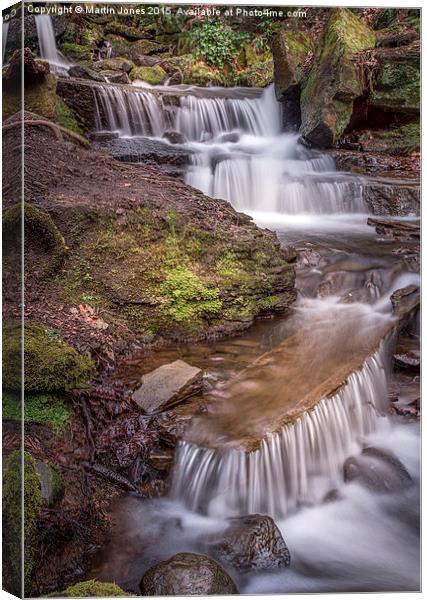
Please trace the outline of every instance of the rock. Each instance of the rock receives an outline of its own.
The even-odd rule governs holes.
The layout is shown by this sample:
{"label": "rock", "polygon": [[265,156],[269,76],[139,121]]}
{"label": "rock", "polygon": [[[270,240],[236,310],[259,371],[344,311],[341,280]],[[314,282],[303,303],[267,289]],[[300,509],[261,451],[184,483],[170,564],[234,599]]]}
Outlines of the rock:
{"label": "rock", "polygon": [[170,130],[172,131],[166,131],[163,135],[162,137],[167,140],[173,144],[183,144],[187,141],[184,135],[178,131],[174,131]]}
{"label": "rock", "polygon": [[355,481],[366,487],[372,491],[382,493],[395,491],[406,488],[412,483],[412,479],[403,464],[392,453],[372,447],[364,449],[358,457],[349,457],[344,464],[344,479],[346,483]]}
{"label": "rock", "polygon": [[84,62],[91,62],[93,57],[93,51],[91,47],[70,42],[64,42],[60,44],[60,49],[63,54],[71,61],[75,63]]}
{"label": "rock", "polygon": [[272,50],[274,62],[274,71],[275,91],[277,100],[282,102],[286,128],[297,131],[301,124],[301,114],[300,99],[301,83],[305,80],[309,61],[314,49],[314,41],[306,32],[290,30],[283,28],[273,37]]}
{"label": "rock", "polygon": [[93,68],[98,71],[106,71],[104,70],[113,71],[120,71],[126,73],[130,73],[134,66],[132,62],[126,59],[119,57],[116,58],[106,59],[98,61],[93,64]]}
{"label": "rock", "polygon": [[23,61],[25,82],[24,106],[26,110],[51,120],[55,120],[56,100],[56,79],[50,72],[49,64],[44,61],[36,60],[29,48],[24,48],[23,55],[19,49],[15,51],[9,63],[2,71],[3,85],[3,118],[7,118],[20,110],[22,101],[20,81],[21,75],[21,61]]}
{"label": "rock", "polygon": [[92,132],[90,135],[90,139],[93,141],[104,142],[113,140],[119,138],[119,133],[117,132]]}
{"label": "rock", "polygon": [[144,55],[149,55],[158,54],[168,51],[168,46],[164,44],[160,44],[152,40],[141,39],[131,44],[130,53],[130,59],[134,61],[134,57]]}
{"label": "rock", "polygon": [[406,48],[400,48],[382,49],[375,52],[375,57],[377,64],[376,69],[377,73],[372,91],[367,100],[368,106],[388,112],[404,115],[419,115],[420,105],[420,51],[419,41]]}
{"label": "rock", "polygon": [[411,370],[419,371],[420,367],[420,355],[419,351],[410,351],[410,352],[402,354],[397,353],[393,355],[394,360],[396,365],[400,368]]}
{"label": "rock", "polygon": [[49,507],[59,501],[63,495],[64,490],[60,475],[57,469],[53,466],[45,463],[37,459],[36,464],[36,468],[41,484],[41,493],[43,502]]}
{"label": "rock", "polygon": [[370,179],[365,180],[363,187],[363,197],[371,212],[375,215],[390,215],[395,216],[420,215],[420,188],[417,181],[392,179]]}
{"label": "rock", "polygon": [[219,143],[235,143],[239,142],[240,138],[240,134],[237,132],[229,132],[231,133],[226,133],[221,135],[219,138]]}
{"label": "rock", "polygon": [[118,84],[130,84],[131,82],[127,73],[123,72],[113,71],[100,71],[100,75],[105,79],[107,79],[109,83]]}
{"label": "rock", "polygon": [[81,65],[74,65],[70,67],[68,72],[70,77],[73,77],[82,79],[86,79],[100,82],[104,82],[104,78],[99,74],[95,71],[85,66]]}
{"label": "rock", "polygon": [[257,514],[229,519],[230,524],[223,534],[208,541],[209,549],[217,559],[231,566],[240,571],[271,569],[282,568],[290,565],[290,555],[289,550],[277,526],[271,517]]}
{"label": "rock", "polygon": [[202,370],[192,366],[180,360],[177,360],[172,363],[164,365],[145,375],[141,379],[141,386],[133,393],[133,399],[139,407],[149,414],[163,411],[193,395],[202,390]]}
{"label": "rock", "polygon": [[149,569],[142,577],[140,587],[142,595],[154,596],[175,595],[186,596],[209,595],[226,595],[238,593],[235,583],[223,568],[212,559],[202,555],[189,553],[179,553],[167,560],[159,563]]}
{"label": "rock", "polygon": [[414,285],[409,285],[394,292],[390,297],[393,308],[393,314],[399,317],[404,317],[408,315],[420,306],[420,290],[418,286]]}
{"label": "rock", "polygon": [[152,67],[157,65],[161,63],[161,59],[155,56],[145,55],[135,55],[134,58],[134,62],[137,66],[144,67]]}
{"label": "rock", "polygon": [[150,67],[134,67],[129,74],[131,81],[138,80],[144,81],[152,85],[159,85],[165,82],[167,78],[167,74],[161,66],[158,65]]}
{"label": "rock", "polygon": [[380,235],[388,238],[400,241],[411,241],[416,242],[420,240],[420,224],[418,220],[416,222],[406,221],[399,221],[394,219],[378,218],[373,218],[369,217],[367,221],[367,225],[375,227],[376,232]]}
{"label": "rock", "polygon": [[333,489],[328,492],[325,495],[322,500],[322,502],[326,504],[330,503],[335,502],[342,499],[342,494],[337,489]]}
{"label": "rock", "polygon": [[179,147],[157,140],[141,137],[137,138],[129,138],[124,140],[120,138],[107,141],[98,141],[92,145],[96,149],[104,150],[108,152],[117,159],[124,162],[135,162],[158,166],[163,170],[163,166],[186,167],[190,162],[191,150]]}
{"label": "rock", "polygon": [[106,582],[100,582],[96,580],[88,580],[86,581],[81,581],[74,585],[70,586],[60,593],[54,593],[53,596],[58,597],[74,598],[77,597],[124,597],[130,596],[126,592],[114,583]]}
{"label": "rock", "polygon": [[79,81],[71,79],[59,79],[57,85],[57,94],[65,101],[67,105],[71,107],[86,130],[92,131],[96,130],[96,106],[93,85],[83,81]]}
{"label": "rock", "polygon": [[313,66],[301,94],[301,114],[302,122],[300,131],[303,137],[310,143],[319,147],[330,147],[334,145],[346,128],[350,120],[353,109],[353,101],[363,93],[363,85],[356,66],[353,60],[354,54],[363,50],[374,47],[375,43],[375,33],[359,19],[353,12],[346,8],[337,8],[332,10],[316,55]]}

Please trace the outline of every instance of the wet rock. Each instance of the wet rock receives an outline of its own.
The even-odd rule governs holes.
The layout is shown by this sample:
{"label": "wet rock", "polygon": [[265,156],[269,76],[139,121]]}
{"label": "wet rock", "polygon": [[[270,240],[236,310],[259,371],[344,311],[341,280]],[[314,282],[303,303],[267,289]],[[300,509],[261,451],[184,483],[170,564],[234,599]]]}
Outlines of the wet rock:
{"label": "wet rock", "polygon": [[90,139],[93,141],[97,141],[101,142],[110,141],[119,138],[119,133],[117,132],[101,131],[103,132],[94,132],[90,134]]}
{"label": "wet rock", "polygon": [[220,136],[218,141],[220,142],[218,143],[236,143],[238,142],[240,138],[240,134],[237,132],[229,132],[231,133],[226,133]]}
{"label": "wet rock", "polygon": [[420,358],[419,339],[407,337],[400,340],[399,345],[398,343],[394,357],[395,366],[400,369],[419,372],[420,368]]}
{"label": "wet rock", "polygon": [[368,218],[367,224],[374,227],[377,233],[385,237],[400,241],[419,241],[420,237],[420,225],[419,221],[414,222],[408,221],[404,221],[376,218]]}
{"label": "wet rock", "polygon": [[208,542],[209,549],[217,559],[230,565],[240,571],[271,569],[287,567],[290,563],[290,552],[277,526],[271,517],[257,514],[230,519],[230,525],[221,536]]}
{"label": "wet rock", "polygon": [[332,10],[321,41],[309,76],[303,88],[301,96],[301,133],[308,142],[319,147],[331,147],[339,138],[349,123],[353,110],[353,101],[363,93],[363,85],[357,71],[357,67],[353,59],[355,53],[369,48],[373,48],[375,44],[375,33],[361,21],[353,12],[346,8],[337,8]]}
{"label": "wet rock", "polygon": [[399,317],[407,316],[420,306],[420,291],[418,286],[414,285],[409,285],[394,292],[390,297],[393,308],[393,314]]}
{"label": "wet rock", "polygon": [[387,451],[372,447],[364,449],[358,457],[349,457],[344,464],[344,479],[346,483],[355,481],[375,492],[390,492],[402,489],[410,485],[412,480],[407,470],[397,457]]}
{"label": "wet rock", "polygon": [[184,135],[178,131],[168,130],[163,134],[163,138],[167,139],[170,143],[175,144],[183,144],[187,141]]}
{"label": "wet rock", "polygon": [[122,140],[121,138],[103,142],[97,142],[92,146],[98,150],[104,150],[108,152],[115,158],[123,162],[142,163],[155,166],[162,168],[170,166],[179,167],[183,167],[189,164],[192,151],[181,147],[164,142],[143,137],[134,137]]}
{"label": "wet rock", "polygon": [[95,96],[93,90],[93,85],[86,82],[70,78],[71,79],[60,79],[57,83],[57,93],[75,113],[86,130],[92,131],[96,129],[96,113]]}
{"label": "wet rock", "polygon": [[419,215],[420,211],[420,188],[418,182],[407,180],[405,181],[385,179],[368,179],[363,186],[363,197],[371,212],[375,215],[391,215],[395,216],[414,215]]}
{"label": "wet rock", "polygon": [[202,370],[196,367],[189,365],[183,361],[177,360],[170,364],[164,365],[145,375],[141,379],[141,386],[133,393],[133,399],[140,408],[150,414],[165,410],[201,391],[202,387]]}
{"label": "wet rock", "polygon": [[131,84],[128,74],[126,72],[122,72],[110,70],[106,71],[100,71],[100,75],[110,83],[115,84]]}
{"label": "wet rock", "polygon": [[70,77],[73,77],[82,79],[86,79],[100,82],[104,82],[105,80],[103,76],[99,74],[95,71],[85,66],[81,65],[74,65],[70,67],[68,72]]}
{"label": "wet rock", "polygon": [[335,502],[342,499],[342,494],[337,489],[333,489],[328,492],[327,492],[323,498],[322,502],[326,504],[330,503]]}
{"label": "wet rock", "polygon": [[126,73],[130,73],[134,65],[132,62],[123,58],[118,57],[116,58],[106,59],[98,61],[93,64],[93,68],[98,71],[120,71]]}
{"label": "wet rock", "polygon": [[200,595],[225,595],[238,593],[235,583],[223,568],[212,559],[202,555],[189,553],[179,553],[167,560],[159,563],[152,567],[143,575],[140,585],[142,595],[154,596],[173,595],[195,596]]}

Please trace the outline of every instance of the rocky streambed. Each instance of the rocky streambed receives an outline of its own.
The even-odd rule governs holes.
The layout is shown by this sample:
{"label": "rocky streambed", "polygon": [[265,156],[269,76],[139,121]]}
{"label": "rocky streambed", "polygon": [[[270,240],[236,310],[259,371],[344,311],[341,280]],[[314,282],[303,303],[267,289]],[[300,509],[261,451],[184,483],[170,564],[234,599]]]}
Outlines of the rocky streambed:
{"label": "rocky streambed", "polygon": [[[75,25],[105,44],[91,48],[70,42],[68,30],[56,22],[50,41],[53,55],[40,62],[26,49],[25,174],[26,352],[25,464],[34,487],[27,594],[38,595],[65,590],[64,595],[201,594],[417,590],[419,583],[419,183],[417,72],[419,49],[412,11],[403,11],[395,23],[402,35],[386,28],[382,11],[359,15],[346,9],[322,12],[311,30],[294,30],[281,23],[268,50],[239,53],[240,88],[204,65],[171,60],[158,33],[89,19]],[[13,357],[19,354],[18,317],[20,208],[17,203],[19,180],[10,170],[4,187],[5,297],[6,398],[4,423],[8,481],[12,481],[19,444],[19,374]],[[4,146],[11,164],[19,165],[22,149],[17,140],[20,54],[9,51],[9,62],[3,72],[5,94]],[[27,43],[38,53],[49,23],[38,23]],[[9,535],[13,537],[14,492],[10,485],[5,503]],[[10,559],[7,586],[16,587],[17,565]],[[257,62],[269,67],[260,81]],[[202,87],[206,78],[224,87]]]}

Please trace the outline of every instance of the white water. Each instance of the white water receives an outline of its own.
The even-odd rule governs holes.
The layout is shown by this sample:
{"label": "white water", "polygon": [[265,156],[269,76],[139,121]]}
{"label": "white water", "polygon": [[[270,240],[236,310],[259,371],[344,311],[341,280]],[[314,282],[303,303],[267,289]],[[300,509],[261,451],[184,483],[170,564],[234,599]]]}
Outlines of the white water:
{"label": "white water", "polygon": [[[97,111],[97,130],[117,131],[123,136],[149,136],[160,138],[168,130],[179,131],[186,141],[184,145],[193,151],[191,158],[192,163],[186,175],[186,182],[212,197],[227,199],[236,209],[248,212],[260,211],[289,215],[366,213],[361,178],[336,173],[333,159],[328,155],[322,155],[308,150],[299,143],[297,135],[282,133],[282,119],[280,105],[275,101],[273,85],[262,93],[243,98],[238,89],[229,91],[230,97],[214,96],[215,91],[210,90],[208,97],[203,97],[197,88],[189,88],[179,99],[179,106],[174,106],[161,96],[166,88],[145,86],[100,86],[94,86]],[[181,88],[177,88],[177,93],[182,93]]]}
{"label": "white water", "polygon": [[[147,538],[155,540],[147,549],[148,565],[182,551],[204,552],[202,541],[205,536],[226,526],[225,517],[256,512],[274,515],[292,554],[292,568],[271,573],[238,577],[240,593],[265,593],[417,590],[419,585],[418,516],[419,426],[399,424],[388,414],[387,381],[389,362],[384,344],[378,352],[367,358],[361,370],[349,376],[347,384],[293,424],[263,438],[259,449],[248,454],[237,448],[207,448],[185,440],[178,446],[170,499],[132,506],[125,526],[132,540],[119,539],[119,552],[112,551],[118,565],[107,564],[108,579],[126,580],[134,545],[140,547]],[[281,133],[281,114],[270,87],[262,97],[240,98],[182,96],[178,107],[166,105],[148,89],[134,92],[119,87],[111,92],[100,86],[97,93],[99,127],[117,130],[123,135],[149,135],[160,138],[166,129],[175,129],[187,137],[186,145],[195,152],[185,180],[209,195],[229,200],[237,209],[253,215],[259,224],[282,230],[285,239],[291,228],[298,230],[299,239],[316,232],[331,249],[339,238],[341,248],[355,231],[372,241],[372,231],[366,225],[366,208],[362,199],[362,181],[350,174],[336,173],[332,158],[303,148],[295,135]],[[321,321],[326,337],[350,322],[358,336],[368,335],[371,328],[390,319],[390,295],[394,289],[417,281],[416,275],[403,275],[386,289],[374,288],[366,301],[349,314],[345,305],[336,300],[315,298],[297,306]],[[414,479],[414,487],[387,495],[376,495],[356,483],[344,484],[342,471],[345,458],[358,453],[366,444],[388,449],[399,457]],[[337,489],[341,498],[327,505],[321,500],[330,489]],[[361,274],[362,286],[371,281]],[[259,397],[259,411],[263,411],[263,398]],[[124,564],[119,561],[126,546]],[[136,552],[139,571],[142,559]]]}
{"label": "white water", "polygon": [[349,455],[360,450],[361,444],[367,435],[377,430],[386,430],[390,428],[386,414],[387,385],[383,354],[381,350],[367,360],[362,370],[351,375],[346,386],[331,398],[321,401],[313,411],[307,413],[294,424],[283,427],[280,432],[268,435],[262,442],[259,449],[247,454],[244,450],[234,449],[223,452],[219,449],[206,449],[182,441],[177,452],[175,474],[172,489],[172,497],[184,502],[190,509],[204,512],[213,516],[230,516],[259,513],[281,518],[294,511],[302,504],[320,501],[323,495],[342,482],[342,465]]}
{"label": "white water", "polygon": [[58,50],[51,17],[47,15],[37,15],[35,19],[37,29],[40,53],[40,58],[49,62],[53,72],[63,76],[67,74],[68,68],[72,65]]}

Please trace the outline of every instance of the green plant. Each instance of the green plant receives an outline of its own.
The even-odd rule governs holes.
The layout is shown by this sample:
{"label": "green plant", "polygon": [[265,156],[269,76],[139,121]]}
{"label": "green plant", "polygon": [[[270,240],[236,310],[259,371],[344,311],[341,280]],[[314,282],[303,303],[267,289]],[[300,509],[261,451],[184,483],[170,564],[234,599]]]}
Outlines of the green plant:
{"label": "green plant", "polygon": [[66,597],[124,597],[129,595],[127,593],[114,583],[109,583],[99,582],[95,580],[87,580],[89,581],[80,582],[67,588],[64,593]]}
{"label": "green plant", "polygon": [[[24,470],[23,479],[24,487],[22,491],[22,472],[21,451],[17,450],[10,455],[7,461],[3,478],[3,491],[4,537],[8,550],[6,558],[6,564],[11,584],[11,591],[16,595],[21,596],[21,576],[24,581],[25,596],[29,596],[31,589],[31,577],[34,566],[34,558],[37,540],[37,523],[42,501],[40,480],[36,470],[36,464],[30,453],[24,452],[23,462]],[[22,555],[21,544],[22,530],[24,534],[24,567],[22,572]],[[22,493],[23,491],[24,514],[22,514]]]}
{"label": "green plant", "polygon": [[[30,423],[38,423],[49,427],[58,435],[64,432],[70,424],[71,412],[63,399],[57,396],[49,394],[30,394],[25,396],[24,409],[24,421]],[[3,393],[2,412],[3,418],[18,420],[22,418],[21,400],[18,394],[12,393],[6,391]]]}
{"label": "green plant", "polygon": [[204,59],[208,65],[218,67],[222,67],[226,62],[230,62],[236,54],[240,47],[249,40],[248,34],[244,32],[235,31],[230,27],[226,25],[219,19],[204,22],[198,27],[196,27],[188,33],[195,49],[196,58],[199,57]]}
{"label": "green plant", "polygon": [[[24,328],[24,356],[25,368],[24,387],[26,392],[51,392],[71,389],[84,385],[94,376],[94,366],[91,360],[81,355],[77,351],[62,340],[56,331],[43,325],[27,324]],[[20,325],[10,325],[3,328],[3,381],[5,389],[18,391],[22,388],[21,369],[21,354],[22,342]]]}

